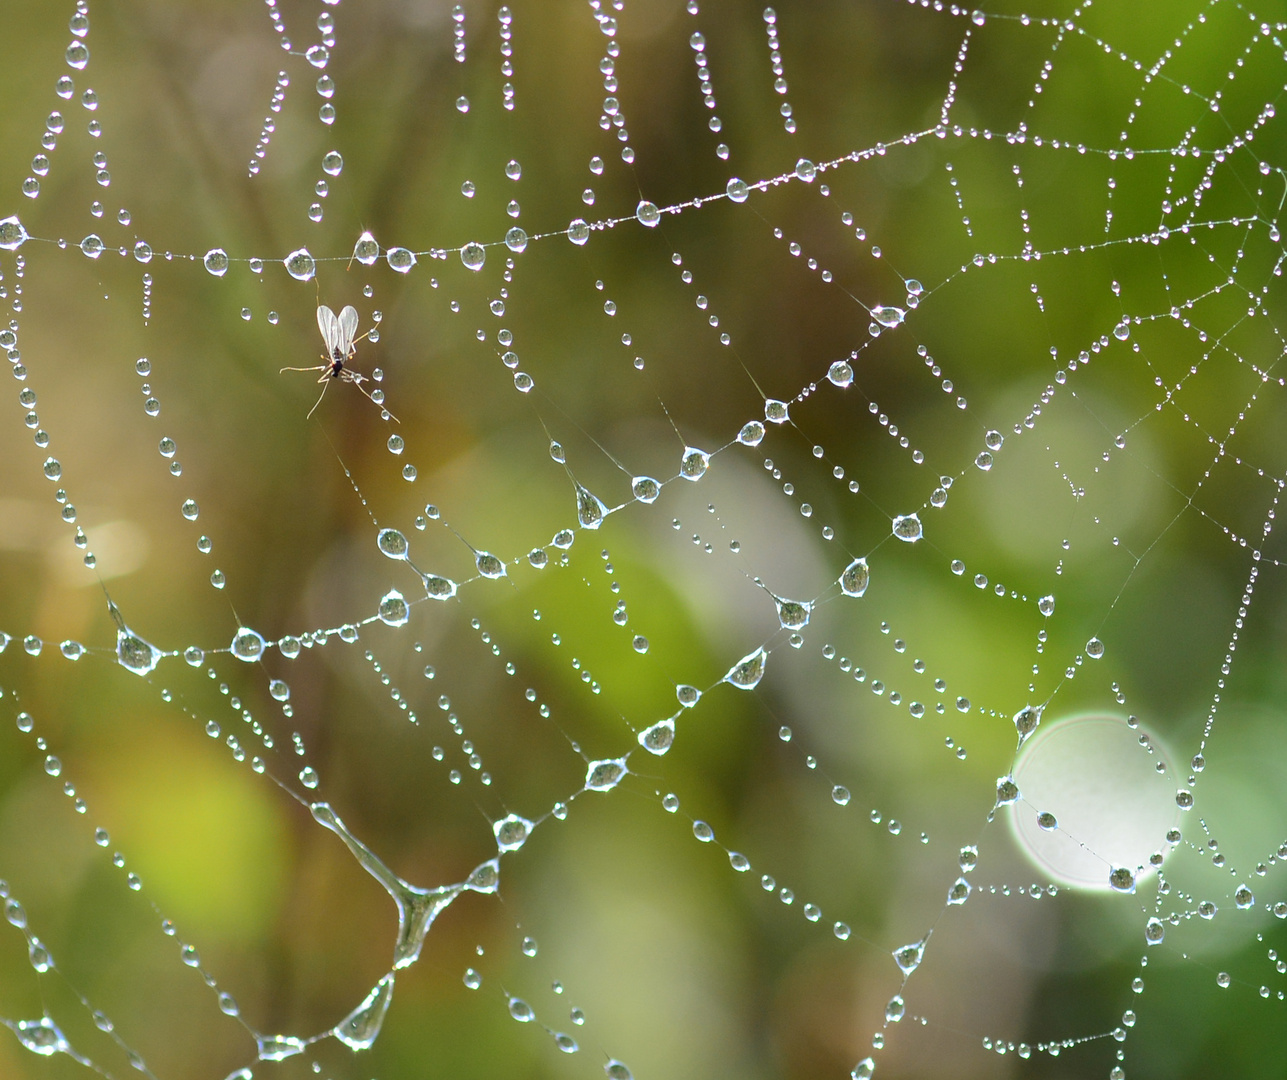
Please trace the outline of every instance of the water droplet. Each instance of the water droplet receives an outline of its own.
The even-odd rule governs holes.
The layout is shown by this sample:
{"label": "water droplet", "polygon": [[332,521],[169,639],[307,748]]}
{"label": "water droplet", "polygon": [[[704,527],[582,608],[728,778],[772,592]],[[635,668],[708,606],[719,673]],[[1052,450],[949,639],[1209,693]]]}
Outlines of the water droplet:
{"label": "water droplet", "polygon": [[493,828],[495,838],[501,852],[513,851],[522,847],[529,835],[532,825],[531,821],[510,813],[510,815],[494,823]]}
{"label": "water droplet", "polygon": [[1037,815],[1037,824],[1040,829],[1047,832],[1054,832],[1058,827],[1058,821],[1054,814],[1044,810]]}
{"label": "water droplet", "polygon": [[230,259],[222,248],[215,248],[208,251],[203,258],[203,264],[206,270],[214,276],[221,277],[225,275],[229,267]]}
{"label": "water droplet", "polygon": [[310,766],[306,766],[300,770],[298,777],[301,784],[307,789],[312,790],[318,787],[320,780],[318,775],[314,768]]}
{"label": "water droplet", "polygon": [[604,1071],[609,1080],[633,1080],[633,1075],[630,1069],[623,1063],[615,1059],[610,1059],[604,1066]]}
{"label": "water droplet", "polygon": [[284,261],[285,268],[292,278],[302,281],[308,281],[314,277],[316,268],[315,261],[306,248],[300,248],[290,253]]}
{"label": "water droplet", "polygon": [[827,379],[839,388],[848,388],[852,383],[854,375],[852,366],[845,360],[833,362],[828,371]]}
{"label": "water droplet", "polygon": [[626,758],[593,761],[588,765],[584,788],[591,791],[608,791],[617,786],[628,773]]}
{"label": "water droplet", "polygon": [[985,451],[981,451],[976,457],[974,463],[978,469],[985,472],[990,471],[994,463],[994,459],[992,453]]}
{"label": "water droplet", "polygon": [[271,679],[269,686],[270,694],[275,701],[284,702],[289,700],[291,692],[288,684],[282,680],[276,679]]}
{"label": "water droplet", "polygon": [[680,469],[680,476],[687,480],[694,481],[700,480],[709,467],[709,453],[689,446],[684,449],[681,460]]}
{"label": "water droplet", "polygon": [[133,248],[133,254],[136,260],[140,263],[146,264],[153,258],[153,252],[150,246],[145,242],[140,240],[136,242]]}
{"label": "water droplet", "polygon": [[839,583],[844,594],[851,597],[858,598],[863,596],[869,584],[870,572],[865,558],[859,558],[852,561],[845,569],[839,579]]}
{"label": "water droplet", "polygon": [[1092,637],[1087,643],[1085,648],[1087,656],[1093,659],[1098,659],[1102,658],[1105,652],[1105,647],[1103,642],[1096,637]]}
{"label": "water droplet", "polygon": [[850,802],[851,796],[849,789],[841,785],[835,785],[832,789],[831,796],[834,802],[840,806],[846,806]]}
{"label": "water droplet", "polygon": [[1111,868],[1108,878],[1109,888],[1115,891],[1126,893],[1135,893],[1135,877],[1133,871],[1128,868],[1120,867]]}
{"label": "water droplet", "polygon": [[657,480],[647,476],[638,476],[633,478],[631,483],[632,493],[638,501],[649,504],[655,501],[660,494],[661,486]]}
{"label": "water droplet", "polygon": [[422,574],[422,580],[426,591],[426,595],[431,599],[443,601],[450,599],[456,595],[456,585],[454,581],[437,575],[427,574]]}
{"label": "water droplet", "polygon": [[97,259],[105,249],[105,245],[99,236],[91,233],[84,238],[80,243],[79,247],[83,254],[92,259]]}
{"label": "water droplet", "polygon": [[579,246],[585,245],[589,239],[591,230],[589,224],[583,219],[577,218],[570,222],[567,232],[568,237],[571,242]]}
{"label": "water droplet", "polygon": [[7,250],[16,250],[29,238],[25,228],[17,216],[10,216],[0,220],[0,249]]}
{"label": "water droplet", "polygon": [[680,684],[676,689],[677,700],[682,707],[689,708],[695,706],[702,696],[702,692],[697,688],[693,686],[684,684]]}
{"label": "water droplet", "polygon": [[398,530],[390,528],[380,529],[377,538],[377,544],[381,552],[391,559],[404,560],[408,557],[409,546],[406,537]]}
{"label": "water droplet", "polygon": [[916,942],[902,946],[893,951],[892,955],[897,965],[904,975],[909,975],[916,970],[922,960],[927,938]]}
{"label": "water droplet", "polygon": [[1044,706],[1026,705],[1012,717],[1021,745],[1036,731],[1040,721]]}
{"label": "water droplet", "polygon": [[953,905],[959,905],[965,903],[968,899],[972,888],[969,882],[963,877],[959,877],[948,890],[947,903]]}
{"label": "water droplet", "polygon": [[364,231],[355,244],[352,257],[361,264],[368,266],[373,265],[378,258],[380,249],[378,244],[372,234],[368,231]]}
{"label": "water droplet", "polygon": [[776,599],[776,606],[780,624],[784,629],[797,630],[802,628],[808,624],[812,607],[811,602]]}
{"label": "water droplet", "polygon": [[902,1020],[905,1013],[905,1003],[901,995],[897,995],[888,1002],[884,1013],[886,1022],[891,1023],[896,1023]]}
{"label": "water droplet", "polygon": [[43,465],[43,472],[46,478],[52,481],[58,480],[61,476],[61,465],[57,458],[48,457]]}
{"label": "water droplet", "polygon": [[132,631],[121,622],[118,623],[116,650],[117,658],[121,666],[138,675],[145,676],[155,669],[163,654],[153,646]]}
{"label": "water droplet", "polygon": [[638,735],[639,745],[650,753],[660,756],[670,749],[675,740],[675,722],[669,719],[658,721],[650,727],[645,728]]}
{"label": "water droplet", "polygon": [[505,576],[506,570],[504,562],[492,554],[485,552],[479,552],[476,556],[476,563],[479,573],[488,578],[495,579]]}
{"label": "water droplet", "polygon": [[996,806],[1012,804],[1020,798],[1020,790],[1010,775],[998,778],[996,786]]}
{"label": "water droplet", "polygon": [[70,1052],[71,1046],[53,1021],[45,1016],[38,1020],[18,1022],[12,1026],[23,1047],[41,1056],[50,1056],[56,1053]]}
{"label": "water droplet", "polygon": [[386,253],[386,261],[391,268],[397,272],[404,274],[409,272],[416,264],[417,260],[415,254],[408,249],[401,247],[392,247]]}
{"label": "water droplet", "polygon": [[258,1055],[259,1059],[265,1061],[279,1061],[303,1053],[307,1045],[303,1040],[295,1036],[279,1035],[261,1035],[257,1037]]}
{"label": "water droplet", "polygon": [[382,597],[379,603],[377,612],[379,619],[387,625],[397,627],[405,625],[409,618],[409,608],[401,593],[397,589],[392,589]]}
{"label": "water droplet", "polygon": [[1254,905],[1255,899],[1251,889],[1244,884],[1236,889],[1234,895],[1235,906],[1240,910],[1246,910],[1250,908]]}
{"label": "water droplet", "polygon": [[325,154],[322,160],[322,168],[324,172],[333,177],[339,175],[343,168],[343,157],[336,151],[333,150]]}
{"label": "water droplet", "polygon": [[570,1054],[578,1052],[579,1048],[578,1044],[570,1035],[559,1032],[555,1032],[553,1037],[556,1045],[562,1052]]}
{"label": "water droplet", "polygon": [[578,520],[583,528],[594,530],[601,526],[608,511],[606,505],[592,493],[578,483],[576,487],[577,495],[577,512]]}
{"label": "water droplet", "polygon": [[233,656],[244,662],[253,662],[259,659],[263,652],[266,645],[265,639],[256,631],[247,627],[240,627],[233,638],[230,647]]}
{"label": "water droplet", "polygon": [[763,676],[767,661],[767,652],[761,647],[741,659],[728,671],[723,680],[740,689],[749,690],[754,689],[758,684]]}
{"label": "water droplet", "polygon": [[471,242],[464,245],[460,252],[461,261],[466,268],[475,271],[481,270],[485,263],[486,255],[485,247],[477,242]]}
{"label": "water droplet", "polygon": [[85,652],[84,647],[78,642],[71,640],[65,640],[60,645],[60,650],[63,656],[69,660],[74,661],[80,659]]}
{"label": "water droplet", "polygon": [[797,161],[795,168],[795,176],[802,181],[806,183],[812,183],[816,178],[818,170],[814,163],[806,159],[801,159]]}
{"label": "water droplet", "polygon": [[1055,609],[1055,597],[1052,595],[1047,595],[1040,598],[1037,603],[1039,611],[1043,616],[1048,617],[1052,615]]}
{"label": "water droplet", "polygon": [[870,314],[875,321],[882,326],[888,328],[896,327],[904,321],[905,313],[903,309],[893,306],[878,305],[872,308]]}
{"label": "water droplet", "polygon": [[745,424],[738,433],[737,441],[743,445],[754,447],[759,445],[764,437],[766,429],[761,421],[755,420]]}
{"label": "water droplet", "polygon": [[1150,945],[1156,945],[1163,941],[1165,934],[1165,927],[1162,921],[1156,917],[1150,917],[1147,921],[1145,927],[1145,936],[1146,944]]}
{"label": "water droplet", "polygon": [[922,525],[917,514],[913,513],[908,515],[899,515],[893,519],[892,526],[893,535],[903,541],[911,543],[919,540],[922,536]]}
{"label": "water droplet", "polygon": [[749,189],[745,182],[735,176],[729,180],[726,186],[726,194],[729,199],[736,203],[740,203],[745,202],[749,195]]}
{"label": "water droplet", "polygon": [[1126,341],[1130,335],[1130,326],[1128,321],[1124,319],[1115,326],[1113,330],[1113,336],[1120,341]]}
{"label": "water droplet", "polygon": [[327,64],[329,60],[329,50],[324,46],[316,44],[311,46],[306,50],[305,55],[306,60],[313,66],[319,69],[324,68]]}
{"label": "water droplet", "polygon": [[89,51],[83,42],[76,40],[68,45],[65,52],[65,59],[67,64],[74,69],[83,70],[87,65],[89,58]]}

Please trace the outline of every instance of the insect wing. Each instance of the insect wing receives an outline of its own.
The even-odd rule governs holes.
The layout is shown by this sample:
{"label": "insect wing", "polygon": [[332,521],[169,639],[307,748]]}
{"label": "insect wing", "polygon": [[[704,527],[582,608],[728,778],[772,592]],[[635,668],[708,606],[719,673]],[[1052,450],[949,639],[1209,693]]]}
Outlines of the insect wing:
{"label": "insect wing", "polygon": [[352,352],[359,319],[356,309],[352,305],[344,307],[338,318],[339,332],[337,346],[341,355],[348,357]]}
{"label": "insect wing", "polygon": [[[341,329],[339,321],[331,309],[325,305],[320,305],[317,309],[317,322],[326,347],[328,359],[334,357],[336,348],[341,338]],[[356,312],[353,316],[356,320]]]}

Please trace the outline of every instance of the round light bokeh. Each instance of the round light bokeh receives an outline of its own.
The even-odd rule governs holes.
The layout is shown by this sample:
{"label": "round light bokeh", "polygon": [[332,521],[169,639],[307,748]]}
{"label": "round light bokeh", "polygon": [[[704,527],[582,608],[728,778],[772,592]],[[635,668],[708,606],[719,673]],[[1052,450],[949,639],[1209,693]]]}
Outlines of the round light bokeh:
{"label": "round light bokeh", "polygon": [[[1088,713],[1045,722],[1020,750],[1013,775],[1022,797],[1010,807],[1010,827],[1021,850],[1054,881],[1065,886],[1108,890],[1111,869],[1151,872],[1150,856],[1168,851],[1166,832],[1177,825],[1181,812],[1176,803],[1177,782],[1169,752],[1153,734],[1127,724],[1125,717],[1104,713]],[[1037,817],[1044,813],[1054,814],[1058,827],[1043,830]]]}

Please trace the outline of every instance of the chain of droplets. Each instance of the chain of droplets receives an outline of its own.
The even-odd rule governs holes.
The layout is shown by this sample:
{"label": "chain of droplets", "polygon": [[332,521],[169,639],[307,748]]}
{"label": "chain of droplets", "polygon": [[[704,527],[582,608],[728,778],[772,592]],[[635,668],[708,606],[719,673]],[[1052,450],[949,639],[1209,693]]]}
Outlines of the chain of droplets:
{"label": "chain of droplets", "polygon": [[[77,1052],[47,1014],[40,1020],[13,1024],[15,1032],[26,1048],[39,1054],[66,1053],[83,1065],[97,1069],[93,1062]],[[5,918],[27,937],[29,959],[34,970],[41,975],[55,971],[62,973],[48,949],[31,931],[22,905],[10,895],[7,886],[0,885],[0,895],[5,898]],[[64,979],[99,1031],[107,1035],[129,1059],[133,1068],[153,1080],[157,1079],[141,1054],[122,1039],[110,1018],[92,1004],[86,996],[68,982]],[[197,971],[205,984],[215,993],[220,1009],[224,1014],[235,1018],[249,1031],[233,998],[220,990],[214,976],[202,966],[197,949],[179,940],[180,958],[185,965]],[[88,815],[89,807],[70,780],[64,778],[65,767],[60,759],[51,753],[44,736],[36,735],[36,748],[45,755],[44,772],[54,780],[61,780],[62,793],[72,800],[75,814]],[[109,858],[114,868],[125,871],[126,886],[131,892],[140,893],[144,884],[136,872],[128,869],[124,854],[114,848]],[[162,931],[167,937],[176,938],[178,929],[173,921],[165,917],[153,900],[148,903],[157,916]],[[35,725],[34,718],[27,711],[20,711],[15,719],[20,732],[31,733]],[[94,829],[94,844],[105,851],[112,846],[110,834],[101,826]]]}
{"label": "chain of droplets", "polygon": [[[718,136],[722,129],[722,121],[716,112],[717,102],[714,93],[711,71],[708,65],[707,44],[704,35],[695,31],[690,37],[689,41],[697,68],[696,72],[699,82],[699,88],[703,96],[703,105],[712,112],[707,125],[713,135]],[[727,160],[730,154],[729,146],[721,140],[716,147],[716,155],[722,160]],[[690,5],[689,12],[696,13],[695,5]]]}
{"label": "chain of droplets", "polygon": [[[599,128],[608,133],[615,127],[617,140],[624,144],[620,155],[623,162],[628,165],[635,161],[635,152],[629,144],[629,133],[626,127],[626,118],[617,94],[618,86],[616,67],[621,51],[620,44],[615,39],[617,27],[615,18],[604,14],[600,9],[600,0],[589,0],[602,33],[609,39],[599,69],[604,81],[605,96],[598,122]],[[582,196],[587,205],[593,204],[593,192],[587,189]],[[620,8],[620,0],[614,0],[614,7]],[[603,171],[601,163],[597,172]]]}
{"label": "chain of droplets", "polygon": [[775,92],[783,97],[779,112],[783,119],[784,127],[788,133],[793,134],[798,130],[792,107],[785,97],[788,92],[788,84],[784,75],[776,12],[772,7],[766,7],[763,12],[763,19],[766,25],[767,42],[772,72],[775,77],[773,88]]}
{"label": "chain of droplets", "polygon": [[501,73],[505,81],[502,87],[502,107],[508,111],[513,111],[515,107],[515,89],[512,80],[514,76],[512,33],[513,14],[508,5],[502,5],[498,10],[497,16],[499,24],[500,52],[502,57]]}

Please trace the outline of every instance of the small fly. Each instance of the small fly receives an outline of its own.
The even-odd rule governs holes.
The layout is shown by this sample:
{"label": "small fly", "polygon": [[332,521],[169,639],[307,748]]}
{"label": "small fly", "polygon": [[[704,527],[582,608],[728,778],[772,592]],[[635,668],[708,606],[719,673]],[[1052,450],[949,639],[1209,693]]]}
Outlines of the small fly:
{"label": "small fly", "polygon": [[[331,380],[337,379],[354,384],[362,393],[386,412],[389,411],[361,385],[368,377],[345,366],[355,355],[356,342],[367,336],[370,332],[355,338],[359,317],[354,306],[345,306],[338,316],[326,304],[317,307],[317,321],[326,349],[323,364],[309,367],[284,367],[279,371],[321,371],[318,383],[326,384],[306,418],[310,418],[322,400]],[[399,419],[389,412],[390,417],[397,423]]]}

